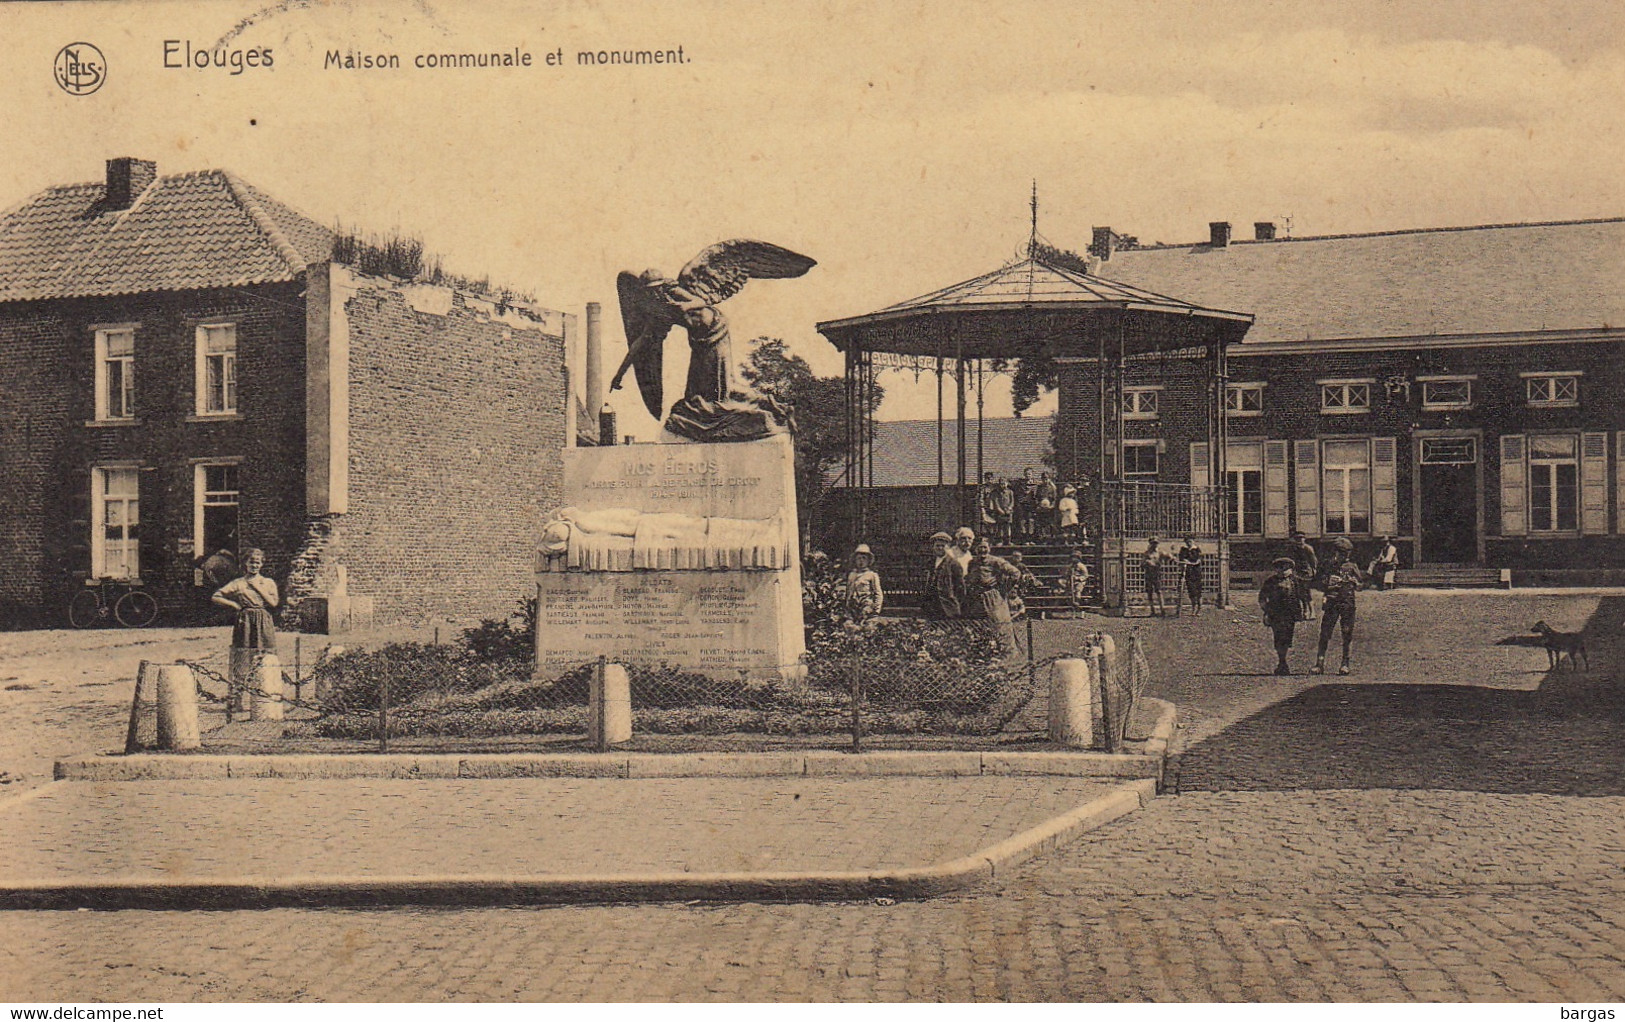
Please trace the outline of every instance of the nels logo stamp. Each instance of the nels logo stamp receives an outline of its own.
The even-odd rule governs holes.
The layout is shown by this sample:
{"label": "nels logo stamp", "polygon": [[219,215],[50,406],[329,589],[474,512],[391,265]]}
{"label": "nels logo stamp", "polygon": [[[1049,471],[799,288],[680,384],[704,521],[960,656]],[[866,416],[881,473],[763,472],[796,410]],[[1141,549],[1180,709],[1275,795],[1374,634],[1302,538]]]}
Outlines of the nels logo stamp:
{"label": "nels logo stamp", "polygon": [[74,42],[63,47],[56,56],[54,63],[54,77],[59,87],[71,95],[82,96],[94,93],[103,85],[106,77],[106,58],[95,45],[85,42]]}

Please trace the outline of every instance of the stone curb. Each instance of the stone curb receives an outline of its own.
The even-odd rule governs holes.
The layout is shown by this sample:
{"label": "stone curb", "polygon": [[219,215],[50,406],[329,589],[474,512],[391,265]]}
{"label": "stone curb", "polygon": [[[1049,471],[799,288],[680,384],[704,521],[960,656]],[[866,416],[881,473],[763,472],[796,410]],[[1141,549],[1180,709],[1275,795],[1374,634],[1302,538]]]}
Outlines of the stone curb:
{"label": "stone curb", "polygon": [[239,878],[189,881],[90,880],[49,883],[0,883],[0,910],[127,909],[241,909],[423,905],[461,906],[672,901],[836,901],[875,898],[922,899],[985,887],[1013,867],[1148,804],[1157,794],[1154,780],[1144,779],[1129,782],[1110,794],[972,854],[942,864],[885,871],[544,876],[465,876]]}
{"label": "stone curb", "polygon": [[103,782],[150,780],[306,779],[443,779],[756,777],[781,776],[975,776],[1052,775],[1161,780],[1167,745],[1173,732],[1174,706],[1161,700],[1147,700],[1159,707],[1159,718],[1143,754],[1112,754],[1086,751],[992,752],[879,751],[856,754],[831,751],[743,753],[372,754],[258,755],[157,754],[82,756],[56,762],[55,780]]}

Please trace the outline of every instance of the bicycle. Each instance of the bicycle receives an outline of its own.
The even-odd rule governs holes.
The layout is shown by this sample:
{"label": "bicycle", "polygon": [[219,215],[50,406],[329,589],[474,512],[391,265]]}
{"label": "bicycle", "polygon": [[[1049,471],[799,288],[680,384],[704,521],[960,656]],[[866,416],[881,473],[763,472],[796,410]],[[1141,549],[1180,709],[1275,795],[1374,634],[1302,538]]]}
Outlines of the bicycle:
{"label": "bicycle", "polygon": [[[158,606],[155,599],[143,590],[139,579],[85,578],[84,583],[86,588],[71,599],[67,609],[69,622],[75,628],[83,629],[99,625],[105,626],[110,618],[128,628],[143,628],[152,624],[158,616]],[[121,587],[125,590],[114,599],[108,593]]]}

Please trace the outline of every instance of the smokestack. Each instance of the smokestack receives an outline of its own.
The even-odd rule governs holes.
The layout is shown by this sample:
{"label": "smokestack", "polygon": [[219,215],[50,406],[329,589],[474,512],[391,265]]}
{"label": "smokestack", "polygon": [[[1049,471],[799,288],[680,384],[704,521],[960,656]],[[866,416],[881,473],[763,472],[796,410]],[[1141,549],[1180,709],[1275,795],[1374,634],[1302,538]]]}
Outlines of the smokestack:
{"label": "smokestack", "polygon": [[1231,235],[1231,224],[1227,222],[1210,222],[1210,245],[1215,248],[1224,248],[1229,246]]}
{"label": "smokestack", "polygon": [[[586,305],[586,341],[583,403],[586,409],[597,409],[604,405],[605,399],[603,373],[602,330],[602,313],[600,303],[589,301]],[[614,436],[612,431],[608,441],[613,444]],[[605,443],[601,433],[599,443]]]}
{"label": "smokestack", "polygon": [[1275,240],[1276,236],[1276,226],[1273,222],[1267,221],[1254,223],[1255,240],[1264,241]]}
{"label": "smokestack", "polygon": [[109,210],[120,210],[128,208],[156,180],[156,162],[128,157],[106,160],[106,185],[105,208]]}
{"label": "smokestack", "polygon": [[1089,251],[1103,261],[1110,259],[1114,249],[1116,236],[1112,227],[1093,227],[1093,239]]}
{"label": "smokestack", "polygon": [[599,446],[613,446],[616,441],[617,425],[616,414],[608,403],[604,403],[601,408],[598,418]]}

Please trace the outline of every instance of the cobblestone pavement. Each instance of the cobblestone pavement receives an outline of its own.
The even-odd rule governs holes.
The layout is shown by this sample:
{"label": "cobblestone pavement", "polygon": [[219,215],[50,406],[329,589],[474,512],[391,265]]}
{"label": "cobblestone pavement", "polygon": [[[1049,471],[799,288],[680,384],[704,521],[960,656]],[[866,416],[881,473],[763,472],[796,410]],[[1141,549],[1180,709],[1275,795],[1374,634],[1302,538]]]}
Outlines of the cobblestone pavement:
{"label": "cobblestone pavement", "polygon": [[1347,790],[1298,793],[1204,792],[1166,798],[1025,868],[993,894],[918,903],[589,907],[495,910],[0,913],[0,999],[215,1000],[933,999],[1214,1000],[1524,1000],[1580,1002],[1625,999],[1625,798]]}
{"label": "cobblestone pavement", "polygon": [[[1193,710],[1179,773],[1180,791],[1019,869],[989,893],[917,903],[592,906],[498,910],[0,913],[0,999],[215,1000],[884,1000],[907,999],[1557,1001],[1572,1005],[1625,999],[1625,712],[1621,700],[1618,598],[1390,595],[1361,602],[1360,658],[1350,684],[1258,675],[1262,629],[1248,619],[1151,622],[1145,628],[1161,695]],[[1540,616],[1562,629],[1587,623],[1593,671],[1547,674],[1541,651],[1492,645]]]}
{"label": "cobblestone pavement", "polygon": [[6,842],[0,848],[0,875],[12,881],[81,878],[135,879],[306,876],[491,876],[758,871],[837,871],[931,865],[972,853],[1107,794],[1113,786],[1088,779],[1033,777],[895,777],[848,779],[787,777],[618,780],[287,780],[181,781],[59,784],[5,811]]}

